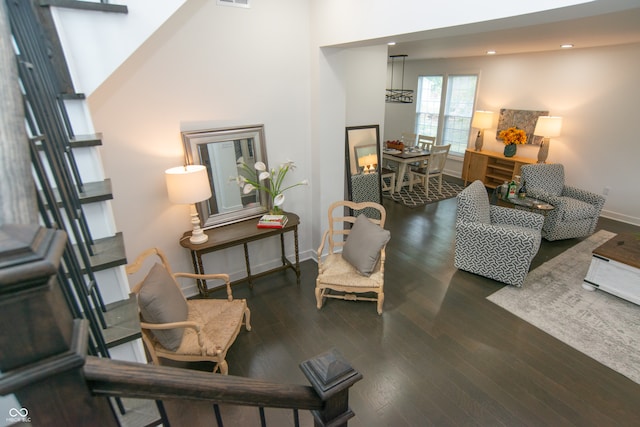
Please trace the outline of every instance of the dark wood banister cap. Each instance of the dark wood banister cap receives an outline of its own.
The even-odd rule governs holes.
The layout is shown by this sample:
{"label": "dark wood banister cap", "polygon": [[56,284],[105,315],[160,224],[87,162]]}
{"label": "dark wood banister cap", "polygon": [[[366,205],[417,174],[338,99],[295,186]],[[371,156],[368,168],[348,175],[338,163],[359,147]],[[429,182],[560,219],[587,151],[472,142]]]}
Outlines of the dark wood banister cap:
{"label": "dark wood banister cap", "polygon": [[47,229],[38,225],[5,224],[0,227],[0,297],[5,297],[9,294],[13,294],[46,284],[51,276],[57,273],[60,259],[65,247],[66,237],[64,232]]}

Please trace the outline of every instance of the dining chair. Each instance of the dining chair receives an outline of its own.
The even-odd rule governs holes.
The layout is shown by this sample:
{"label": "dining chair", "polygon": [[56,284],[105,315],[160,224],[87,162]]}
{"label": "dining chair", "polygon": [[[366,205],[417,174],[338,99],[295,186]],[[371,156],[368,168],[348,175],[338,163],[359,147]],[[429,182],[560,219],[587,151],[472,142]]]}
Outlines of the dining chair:
{"label": "dining chair", "polygon": [[414,133],[402,132],[401,135],[401,140],[403,143],[405,147],[411,147],[415,145],[417,140],[418,135]]}
{"label": "dining chair", "polygon": [[[435,137],[423,135],[417,135],[416,145],[415,146],[424,151],[431,151],[431,149],[435,144]],[[420,162],[415,162],[409,166],[414,169],[426,168],[429,160],[428,158]]]}
{"label": "dining chair", "polygon": [[450,144],[445,145],[436,145],[431,148],[429,158],[426,167],[422,168],[413,169],[409,171],[409,190],[413,192],[413,185],[416,183],[421,183],[424,187],[425,194],[428,196],[429,192],[429,182],[431,178],[438,178],[438,192],[442,193],[442,177],[450,148]]}
{"label": "dining chair", "polygon": [[[392,194],[395,190],[396,178],[396,171],[392,169],[385,167],[381,167],[381,188],[383,192],[388,191]],[[388,179],[389,183],[386,183]]]}

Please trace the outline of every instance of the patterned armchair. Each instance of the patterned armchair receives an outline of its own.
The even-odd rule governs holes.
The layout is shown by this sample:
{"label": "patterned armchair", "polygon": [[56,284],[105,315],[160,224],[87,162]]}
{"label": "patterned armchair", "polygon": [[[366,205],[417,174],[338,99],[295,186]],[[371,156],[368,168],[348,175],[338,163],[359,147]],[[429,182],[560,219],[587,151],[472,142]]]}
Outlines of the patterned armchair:
{"label": "patterned armchair", "polygon": [[547,214],[542,231],[542,235],[545,239],[550,241],[591,235],[595,230],[598,219],[606,199],[600,195],[573,187],[564,184],[564,167],[560,164],[534,164],[522,166],[521,173],[529,197],[537,198],[553,205],[554,209]]}
{"label": "patterned armchair", "polygon": [[454,263],[456,268],[487,277],[510,285],[521,286],[528,272],[532,260],[539,248],[541,240],[541,229],[545,218],[540,214],[503,207],[490,205],[486,189],[481,181],[476,180],[457,195],[457,205],[455,255]]}

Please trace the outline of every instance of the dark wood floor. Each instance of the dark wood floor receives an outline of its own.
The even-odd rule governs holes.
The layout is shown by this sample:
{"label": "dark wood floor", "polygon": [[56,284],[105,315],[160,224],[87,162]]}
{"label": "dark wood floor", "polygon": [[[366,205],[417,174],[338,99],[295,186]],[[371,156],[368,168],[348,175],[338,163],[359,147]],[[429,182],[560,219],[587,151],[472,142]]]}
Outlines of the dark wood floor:
{"label": "dark wood floor", "polygon": [[[281,273],[260,279],[251,292],[244,284],[234,289],[234,296],[247,299],[252,312],[253,332],[243,331],[228,354],[229,373],[287,383],[308,384],[298,367],[300,362],[335,346],[365,377],[351,389],[350,403],[356,415],[350,426],[457,426],[462,425],[495,426],[640,426],[640,385],[582,354],[485,299],[504,285],[497,282],[454,269],[453,262],[455,199],[451,199],[414,210],[385,199],[388,216],[387,226],[392,236],[387,252],[384,313],[378,317],[374,303],[328,300],[320,311],[315,308],[314,283],[318,265],[312,261],[302,262],[302,284],[297,288],[292,272]],[[532,269],[580,241],[573,239],[559,242],[543,242]],[[638,227],[602,219],[599,227],[615,232],[640,231]],[[304,425],[310,422],[309,414],[301,414]]]}

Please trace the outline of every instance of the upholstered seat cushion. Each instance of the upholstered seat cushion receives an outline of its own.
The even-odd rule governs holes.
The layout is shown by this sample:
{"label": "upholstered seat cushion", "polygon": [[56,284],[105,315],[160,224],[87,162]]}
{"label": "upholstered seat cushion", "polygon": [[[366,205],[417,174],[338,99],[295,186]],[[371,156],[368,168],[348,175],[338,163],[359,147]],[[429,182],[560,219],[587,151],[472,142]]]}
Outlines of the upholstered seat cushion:
{"label": "upholstered seat cushion", "polygon": [[580,200],[568,197],[560,197],[564,206],[562,221],[575,221],[589,218],[593,218],[599,214],[595,206]]}
{"label": "upholstered seat cushion", "polygon": [[[229,347],[232,341],[238,334],[241,324],[237,319],[242,318],[245,308],[245,300],[235,300],[231,301],[211,299],[201,300],[188,300],[188,320],[205,326],[202,336],[204,340],[203,347],[206,356],[212,356]],[[182,340],[176,352],[185,355],[202,355],[198,340],[198,336],[195,330],[191,328],[185,328]],[[156,344],[156,351],[160,354],[166,350]]]}
{"label": "upholstered seat cushion", "polygon": [[[143,285],[138,295],[138,302],[142,319],[146,322],[156,324],[178,322],[187,320],[188,314],[187,304],[180,290],[167,270],[160,264],[156,262],[143,281]],[[158,341],[166,348],[172,350],[176,350],[181,343],[184,329],[182,328],[175,328],[164,330],[153,330],[153,333]]]}
{"label": "upholstered seat cushion", "polygon": [[[324,285],[329,285],[370,288],[377,283],[382,283],[382,275],[379,263],[376,264],[374,269],[368,277],[361,274],[356,270],[354,266],[345,260],[341,254],[329,254],[322,263],[322,272],[319,273],[319,278]],[[330,273],[324,272],[329,271]]]}
{"label": "upholstered seat cushion", "polygon": [[380,252],[383,247],[390,240],[390,232],[369,220],[364,214],[360,214],[357,218],[344,245],[342,254],[345,261],[349,263],[361,274],[365,276],[370,276],[374,270],[378,262],[380,256]]}

